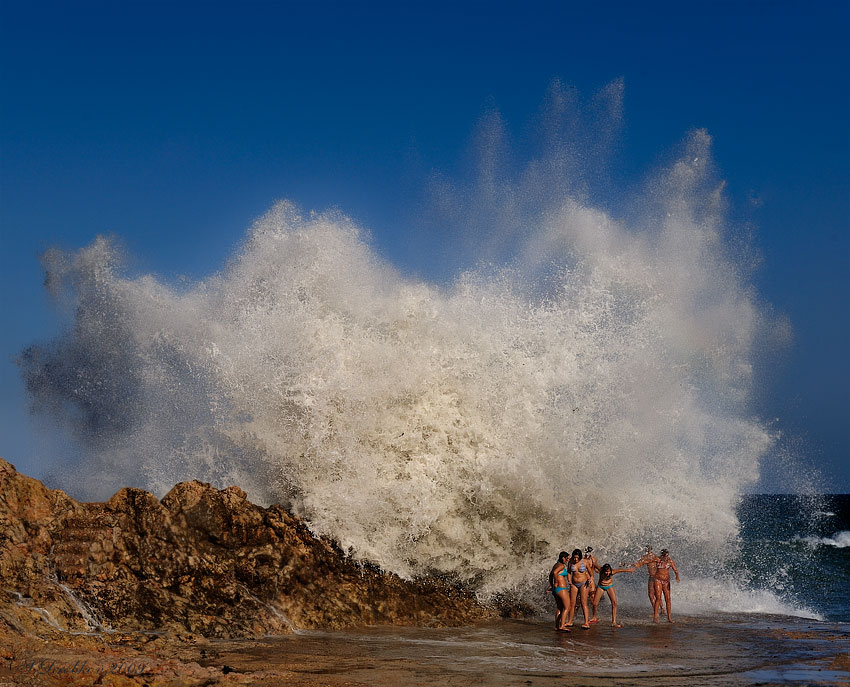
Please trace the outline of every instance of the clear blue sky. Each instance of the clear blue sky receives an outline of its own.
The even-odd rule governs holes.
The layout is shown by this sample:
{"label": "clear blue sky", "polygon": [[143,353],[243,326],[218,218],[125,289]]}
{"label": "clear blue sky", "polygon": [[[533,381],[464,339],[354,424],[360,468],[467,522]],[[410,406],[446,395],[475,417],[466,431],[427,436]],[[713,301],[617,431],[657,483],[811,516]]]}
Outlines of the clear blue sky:
{"label": "clear blue sky", "polygon": [[120,236],[139,267],[168,277],[202,277],[220,268],[254,218],[284,196],[306,209],[339,208],[373,231],[376,249],[404,270],[434,276],[434,265],[422,259],[408,232],[422,170],[454,168],[477,120],[493,104],[517,132],[532,118],[549,83],[556,77],[589,95],[617,77],[625,79],[625,130],[621,153],[622,174],[637,174],[655,164],[694,127],[704,127],[714,136],[716,158],[735,212],[754,224],[764,261],[755,279],[761,296],[794,324],[794,347],[761,373],[756,412],[778,422],[802,456],[826,471],[834,491],[850,492],[850,12],[844,1],[519,3],[163,2],[0,2],[0,308],[0,454],[36,477],[49,442],[29,423],[23,386],[14,358],[25,346],[54,336],[61,325],[44,292],[37,254],[48,246],[81,247],[103,232]]}

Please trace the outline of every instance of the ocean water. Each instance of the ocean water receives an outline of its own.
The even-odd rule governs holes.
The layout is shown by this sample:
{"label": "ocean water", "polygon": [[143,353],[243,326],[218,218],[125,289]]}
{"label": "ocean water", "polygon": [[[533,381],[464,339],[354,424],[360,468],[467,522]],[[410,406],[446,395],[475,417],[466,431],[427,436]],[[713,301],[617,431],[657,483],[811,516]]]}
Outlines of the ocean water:
{"label": "ocean water", "polygon": [[[506,134],[498,116],[486,117],[476,138],[478,167],[466,178],[431,183],[439,229],[432,236],[457,269],[436,281],[405,274],[382,258],[365,228],[338,212],[306,213],[282,200],[254,223],[225,266],[202,280],[180,282],[127,270],[115,240],[102,237],[77,251],[50,249],[43,258],[47,289],[68,311],[68,326],[55,340],[36,343],[20,355],[21,369],[36,412],[67,432],[79,458],[56,457],[49,482],[79,498],[104,499],[125,485],[147,488],[161,496],[178,481],[200,479],[222,487],[237,483],[259,504],[282,503],[357,560],[367,560],[407,578],[434,573],[468,584],[485,600],[500,593],[546,609],[545,578],[559,550],[594,545],[601,562],[634,562],[647,543],[669,548],[685,574],[676,589],[676,608],[693,617],[714,613],[773,613],[813,618],[842,615],[812,592],[796,556],[844,555],[842,523],[792,527],[778,544],[742,497],[758,483],[762,461],[779,447],[779,429],[754,411],[755,379],[771,346],[784,344],[790,326],[760,299],[753,285],[754,254],[748,243],[750,228],[731,221],[723,182],[712,162],[710,134],[697,129],[658,167],[627,189],[603,180],[622,114],[622,82],[610,84],[584,105],[556,81],[541,108],[540,145],[525,160],[503,159]],[[641,575],[621,576],[625,603],[640,603],[646,584]],[[789,501],[776,512],[776,528],[794,507]],[[812,479],[799,473],[799,491],[812,490]]]}
{"label": "ocean water", "polygon": [[738,510],[741,523],[741,548],[736,561],[752,588],[769,590],[778,597],[787,600],[792,609],[801,614],[808,610],[825,621],[850,622],[850,494],[807,496],[781,495],[745,496]]}

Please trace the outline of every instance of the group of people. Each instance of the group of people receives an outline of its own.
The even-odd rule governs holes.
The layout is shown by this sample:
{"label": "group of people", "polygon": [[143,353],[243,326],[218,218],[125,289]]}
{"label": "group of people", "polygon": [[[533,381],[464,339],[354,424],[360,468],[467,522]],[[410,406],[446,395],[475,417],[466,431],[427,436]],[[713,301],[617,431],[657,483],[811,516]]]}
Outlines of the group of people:
{"label": "group of people", "polygon": [[[667,549],[662,549],[659,555],[654,554],[651,546],[647,546],[645,554],[631,566],[614,569],[607,563],[600,566],[593,552],[593,547],[587,546],[584,552],[577,548],[569,555],[565,550],[559,553],[558,560],[550,572],[548,590],[553,594],[557,607],[555,630],[570,633],[577,607],[581,606],[584,619],[582,628],[589,629],[592,624],[598,622],[598,606],[604,595],[608,596],[612,609],[612,627],[623,627],[617,621],[617,598],[613,581],[614,575],[621,573],[632,573],[645,565],[649,571],[648,593],[653,609],[653,621],[657,623],[663,600],[666,610],[667,619],[671,624],[670,571],[674,572],[676,581],[680,581],[678,570]],[[594,614],[589,616],[588,601]],[[598,581],[594,578],[598,572]]]}

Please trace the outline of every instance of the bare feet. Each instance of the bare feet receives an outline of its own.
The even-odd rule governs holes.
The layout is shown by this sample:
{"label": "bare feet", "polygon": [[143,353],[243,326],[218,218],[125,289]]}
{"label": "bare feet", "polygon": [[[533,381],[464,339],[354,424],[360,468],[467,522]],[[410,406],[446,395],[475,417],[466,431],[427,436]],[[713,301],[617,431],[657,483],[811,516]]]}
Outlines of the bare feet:
{"label": "bare feet", "polygon": [[612,623],[612,627],[617,628],[622,628],[622,624],[616,623]]}
{"label": "bare feet", "polygon": [[588,623],[586,623],[581,626],[584,629],[590,629],[590,624]]}

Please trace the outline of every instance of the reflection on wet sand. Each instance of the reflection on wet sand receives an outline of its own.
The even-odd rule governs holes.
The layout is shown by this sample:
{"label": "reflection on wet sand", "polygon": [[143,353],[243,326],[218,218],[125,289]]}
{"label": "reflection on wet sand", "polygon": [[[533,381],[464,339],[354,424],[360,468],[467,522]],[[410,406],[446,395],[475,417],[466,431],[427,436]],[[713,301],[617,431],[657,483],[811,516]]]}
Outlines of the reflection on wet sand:
{"label": "reflection on wet sand", "polygon": [[230,665],[247,672],[283,668],[297,676],[299,684],[396,686],[400,684],[442,687],[449,685],[492,685],[496,687],[555,684],[566,678],[578,678],[586,685],[644,685],[651,679],[654,684],[681,685],[750,684],[754,682],[836,684],[850,682],[850,625],[819,623],[776,617],[749,618],[745,623],[722,617],[709,619],[683,617],[674,625],[635,621],[622,629],[600,626],[587,630],[575,629],[571,634],[555,633],[545,621],[504,621],[470,628],[436,629],[376,627],[341,633],[315,632],[254,642],[213,643],[216,657],[199,661],[203,665]]}
{"label": "reflection on wet sand", "polygon": [[[379,626],[339,632],[316,631],[248,640],[208,640],[195,635],[168,638],[157,635],[112,634],[99,637],[74,637],[74,643],[19,639],[17,645],[0,648],[0,685],[12,683],[26,687],[66,687],[71,673],[74,685],[108,684],[143,687],[210,687],[216,685],[249,684],[259,687],[294,685],[301,687],[466,687],[470,686],[517,687],[561,685],[567,680],[580,685],[661,686],[780,684],[850,685],[850,624],[806,620],[784,616],[749,616],[742,618],[717,614],[709,618],[680,617],[675,625],[625,617],[624,628],[599,625],[567,634],[554,631],[549,618],[499,621],[465,628],[424,628]],[[116,664],[122,673],[98,682],[98,671],[109,670]]]}

